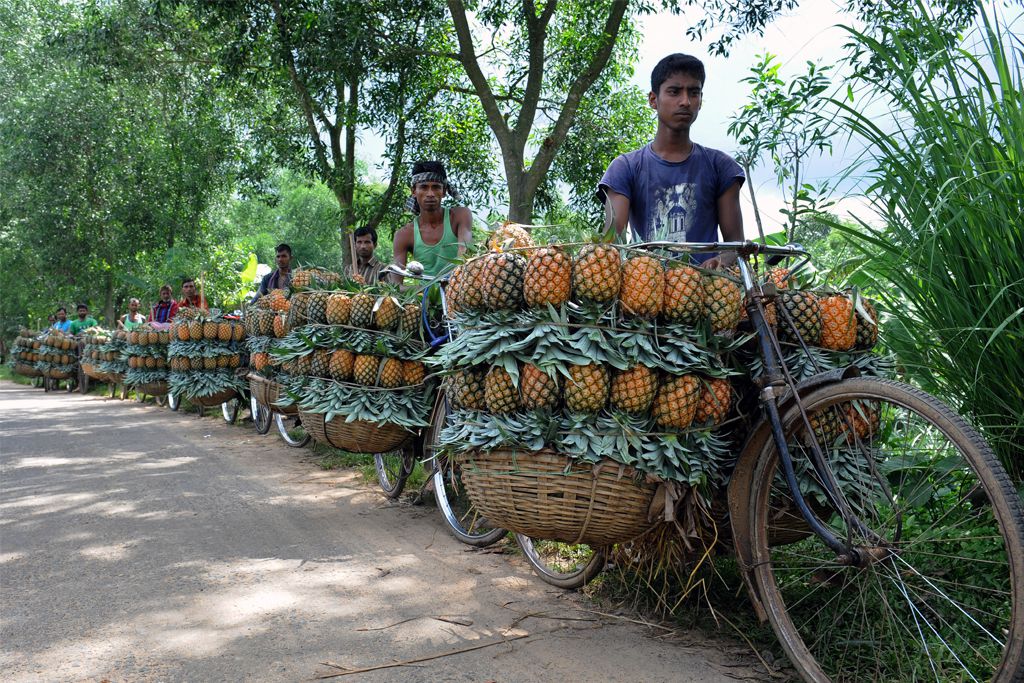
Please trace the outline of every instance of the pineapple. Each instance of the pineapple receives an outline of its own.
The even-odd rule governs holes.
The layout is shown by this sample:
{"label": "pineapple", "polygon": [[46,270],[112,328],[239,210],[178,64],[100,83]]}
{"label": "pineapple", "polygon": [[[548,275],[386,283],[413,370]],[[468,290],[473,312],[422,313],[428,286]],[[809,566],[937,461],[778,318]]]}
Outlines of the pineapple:
{"label": "pineapple", "polygon": [[199,341],[203,339],[204,328],[203,323],[197,320],[193,320],[188,323],[189,335],[192,341]]}
{"label": "pineapple", "polygon": [[268,294],[260,300],[266,307],[275,312],[282,312],[287,311],[289,304],[286,290],[282,289],[273,289]]}
{"label": "pineapple", "polygon": [[[778,301],[791,319],[796,332],[808,345],[818,345],[821,334],[821,312],[818,298],[814,293],[795,290],[787,290],[779,293]],[[779,325],[780,336],[787,340],[796,343],[797,339],[793,329],[783,319]]]}
{"label": "pineapple", "polygon": [[170,336],[169,332],[165,331],[160,331],[158,334],[158,343],[164,345],[168,345],[170,342]]}
{"label": "pineapple", "polygon": [[203,358],[203,369],[207,370],[211,370],[216,369],[218,360],[216,356],[207,356]]}
{"label": "pineapple", "polygon": [[244,338],[245,334],[245,330],[243,325],[237,323],[233,325],[232,334],[232,341],[240,341]]}
{"label": "pineapple", "polygon": [[515,249],[533,247],[535,244],[533,240],[525,226],[515,223],[507,222],[492,233],[488,240],[488,248],[493,251],[498,251],[504,249]]}
{"label": "pineapple", "polygon": [[697,269],[686,265],[669,268],[665,274],[665,291],[662,306],[662,314],[668,321],[681,323],[692,326],[696,326],[705,314],[705,297],[702,274]]}
{"label": "pineapple", "polygon": [[325,291],[315,291],[308,294],[306,309],[306,319],[309,324],[323,324],[327,322],[326,315],[327,303],[330,293]]}
{"label": "pineapple", "polygon": [[[830,406],[808,413],[808,421],[819,444],[826,449],[831,449],[839,437],[844,432],[843,409],[838,406]],[[805,438],[809,446],[811,439]]]}
{"label": "pineapple", "polygon": [[686,429],[692,423],[697,407],[700,391],[700,383],[695,375],[672,376],[665,381],[659,390],[654,402],[652,411],[656,422],[660,427],[668,429]]}
{"label": "pineapple", "polygon": [[402,336],[415,336],[420,332],[421,326],[421,308],[419,303],[406,303],[403,307],[399,327],[399,331]]}
{"label": "pineapple", "polygon": [[297,374],[307,376],[311,375],[313,353],[309,353],[296,359],[294,372]]}
{"label": "pineapple", "polygon": [[241,354],[233,354],[229,356],[229,368],[238,368],[241,364]]}
{"label": "pineapple", "polygon": [[287,333],[286,324],[286,316],[281,314],[274,314],[273,319],[272,332],[274,337],[279,338],[285,337]]}
{"label": "pineapple", "polygon": [[360,293],[353,296],[351,300],[351,310],[349,322],[350,326],[366,329],[370,329],[373,319],[373,315],[375,300],[373,296],[365,293]]}
{"label": "pineapple", "polygon": [[227,354],[217,356],[217,368],[225,368],[229,366],[230,360],[230,356],[231,355]]}
{"label": "pineapple", "polygon": [[509,413],[517,411],[520,405],[518,390],[511,376],[503,367],[495,366],[488,371],[485,380],[485,401],[487,409],[493,413]]}
{"label": "pineapple", "polygon": [[[181,341],[189,341],[189,325],[183,322],[175,325],[174,329],[176,338]],[[250,318],[248,317],[245,319],[250,320]]]}
{"label": "pineapple", "polygon": [[291,287],[294,289],[306,289],[311,286],[313,279],[313,274],[312,270],[299,268],[293,271],[291,279]]}
{"label": "pineapple", "polygon": [[569,365],[569,377],[565,384],[565,402],[568,409],[575,412],[594,413],[602,409],[608,401],[610,386],[608,371],[604,366],[594,363],[585,365]]}
{"label": "pineapple", "polygon": [[482,277],[484,302],[490,310],[514,310],[520,308],[523,303],[523,283],[526,266],[526,260],[521,254],[497,252],[487,255],[484,259]]}
{"label": "pineapple", "polygon": [[379,386],[386,388],[397,388],[403,385],[403,372],[402,361],[394,358],[384,358],[380,367],[380,377]]}
{"label": "pineapple", "polygon": [[728,380],[724,379],[711,378],[702,380],[696,410],[693,420],[699,424],[706,424],[717,425],[722,423],[730,408],[732,395],[731,386]]}
{"label": "pineapple", "polygon": [[232,335],[232,324],[226,321],[218,324],[217,331],[218,329],[217,340],[226,342],[231,341]]}
{"label": "pineapple", "polygon": [[330,353],[327,349],[317,349],[311,354],[310,375],[318,377],[329,377]]}
{"label": "pineapple", "polygon": [[658,374],[652,369],[642,365],[637,365],[626,370],[616,372],[612,379],[610,393],[610,400],[613,407],[628,413],[643,414],[648,411],[655,398],[658,387]]}
{"label": "pineapple", "polygon": [[548,374],[535,365],[525,363],[521,370],[520,377],[521,399],[523,408],[534,410],[548,410],[556,408],[559,402],[560,394],[559,381],[557,377]]}
{"label": "pineapple", "polygon": [[638,317],[655,317],[660,311],[664,296],[665,285],[664,270],[660,261],[650,256],[636,256],[626,261],[622,269],[622,279],[619,295],[619,300],[625,312]]}
{"label": "pineapple", "polygon": [[843,403],[849,425],[858,439],[868,441],[879,432],[881,424],[881,407],[879,402],[865,399]]}
{"label": "pineapple", "polygon": [[458,295],[458,304],[459,310],[465,312],[482,310],[485,304],[484,299],[484,275],[485,257],[476,258],[467,262],[463,267],[459,278]]}
{"label": "pineapple", "polygon": [[523,282],[523,292],[526,305],[532,307],[551,305],[558,306],[568,301],[571,291],[572,264],[568,255],[559,246],[550,246],[533,250],[528,257]]}
{"label": "pineapple", "polygon": [[857,322],[852,301],[845,296],[838,294],[823,297],[819,299],[821,314],[821,330],[820,345],[827,349],[845,351],[853,347],[857,336]]}
{"label": "pineapple", "polygon": [[449,399],[455,408],[460,408],[470,410],[485,410],[486,406],[485,371],[478,369],[471,369],[467,370],[460,370],[452,375],[448,388]]}
{"label": "pineapple", "polygon": [[[218,340],[218,323],[213,321],[207,321],[203,323],[203,338],[207,340]],[[155,344],[155,339],[150,342]]]}
{"label": "pineapple", "polygon": [[879,318],[876,310],[872,302],[865,298],[860,298],[860,307],[866,311],[870,318],[866,318],[859,310],[856,310],[857,319],[856,326],[856,340],[853,347],[856,350],[864,351],[872,349],[876,345],[878,338],[878,326]]}
{"label": "pineapple", "polygon": [[459,302],[461,283],[465,267],[460,265],[455,268],[449,277],[445,290],[445,303],[448,317],[453,319],[461,310]]}
{"label": "pineapple", "polygon": [[390,331],[396,328],[401,319],[403,311],[398,301],[395,297],[386,295],[381,297],[377,302],[375,306],[374,317],[374,323],[377,329],[384,331]]}
{"label": "pineapple", "polygon": [[328,324],[335,325],[348,325],[352,308],[352,302],[350,297],[336,292],[328,297],[326,308],[326,320]]}
{"label": "pineapple", "polygon": [[414,386],[420,384],[425,380],[426,374],[426,369],[424,365],[421,361],[411,360],[406,360],[402,362],[402,383],[406,386]]}
{"label": "pineapple", "polygon": [[377,382],[381,358],[377,356],[369,355],[357,355],[354,360],[353,373],[353,378],[355,382],[367,386],[375,386]]}
{"label": "pineapple", "polygon": [[621,283],[621,260],[618,250],[613,246],[605,244],[588,244],[581,248],[574,261],[572,269],[572,286],[574,296],[578,299],[599,302],[610,302],[618,296]]}
{"label": "pineapple", "polygon": [[703,283],[705,295],[704,301],[712,332],[715,333],[734,330],[739,322],[743,293],[741,287],[731,279],[721,274],[706,274]]}
{"label": "pineapple", "polygon": [[329,374],[333,379],[341,381],[350,381],[353,376],[353,372],[355,356],[351,351],[344,349],[339,349],[332,352],[330,356],[329,367]]}
{"label": "pineapple", "polygon": [[199,355],[193,355],[189,357],[189,366],[192,371],[198,371],[204,369],[204,358]]}

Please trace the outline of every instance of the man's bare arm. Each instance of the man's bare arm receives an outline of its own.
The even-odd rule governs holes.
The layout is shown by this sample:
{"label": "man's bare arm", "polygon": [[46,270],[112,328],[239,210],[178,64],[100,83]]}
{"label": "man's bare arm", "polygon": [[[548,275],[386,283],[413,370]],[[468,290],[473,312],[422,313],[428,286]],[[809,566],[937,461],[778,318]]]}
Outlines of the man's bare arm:
{"label": "man's bare arm", "polygon": [[458,242],[458,255],[461,257],[472,244],[472,216],[470,210],[465,207],[457,207],[452,210],[454,222],[453,228],[455,229]]}
{"label": "man's bare arm", "polygon": [[605,201],[611,203],[613,214],[613,225],[618,235],[622,237],[628,223],[630,202],[629,198],[605,186],[606,193],[606,197]]}
{"label": "man's bare arm", "polygon": [[[742,241],[744,237],[743,229],[742,212],[740,206],[740,195],[741,181],[736,181],[719,198],[717,202],[719,225],[723,241]],[[736,261],[736,253],[725,253],[707,261],[704,265],[708,268],[720,268],[730,266]]]}

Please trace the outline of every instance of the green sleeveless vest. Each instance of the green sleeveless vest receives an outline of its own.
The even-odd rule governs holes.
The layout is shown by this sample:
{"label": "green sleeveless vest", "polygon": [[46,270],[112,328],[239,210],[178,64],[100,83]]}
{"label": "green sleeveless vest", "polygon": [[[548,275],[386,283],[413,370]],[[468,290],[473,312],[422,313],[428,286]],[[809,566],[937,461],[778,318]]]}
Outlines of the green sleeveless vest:
{"label": "green sleeveless vest", "polygon": [[425,275],[434,276],[441,272],[450,265],[458,257],[458,237],[453,234],[451,226],[449,208],[445,206],[444,213],[443,233],[439,243],[432,245],[425,244],[422,240],[419,227],[418,216],[413,218],[414,237],[413,258],[423,265]]}

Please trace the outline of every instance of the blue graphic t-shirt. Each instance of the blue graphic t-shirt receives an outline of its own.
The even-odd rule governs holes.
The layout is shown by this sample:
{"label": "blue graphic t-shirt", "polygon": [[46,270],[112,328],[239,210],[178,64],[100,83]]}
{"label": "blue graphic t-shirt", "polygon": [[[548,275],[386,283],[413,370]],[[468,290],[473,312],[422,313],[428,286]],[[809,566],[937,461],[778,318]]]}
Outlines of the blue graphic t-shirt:
{"label": "blue graphic t-shirt", "polygon": [[[642,148],[619,156],[610,164],[600,183],[601,190],[608,188],[628,198],[630,202],[629,226],[640,241],[671,241],[710,242],[717,241],[719,224],[717,202],[723,193],[736,182],[742,183],[745,178],[742,168],[728,154],[693,143],[691,154],[683,162],[667,162],[655,154],[649,144]],[[691,257],[698,263],[711,258],[712,254],[702,254]]]}

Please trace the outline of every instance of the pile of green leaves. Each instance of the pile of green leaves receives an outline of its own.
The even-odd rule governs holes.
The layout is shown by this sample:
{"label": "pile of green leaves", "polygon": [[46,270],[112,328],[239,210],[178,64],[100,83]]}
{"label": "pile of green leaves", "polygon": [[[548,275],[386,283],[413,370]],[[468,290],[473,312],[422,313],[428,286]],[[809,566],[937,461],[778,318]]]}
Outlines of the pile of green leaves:
{"label": "pile of green leaves", "polygon": [[225,342],[208,340],[200,341],[172,341],[168,348],[168,356],[211,357],[241,353],[244,349],[242,342]]}
{"label": "pile of green leaves", "polygon": [[128,368],[124,374],[124,381],[125,385],[130,387],[138,385],[148,384],[167,381],[168,377],[168,373],[167,369],[154,369]]}
{"label": "pile of green leaves", "polygon": [[243,378],[237,376],[233,369],[218,369],[216,370],[188,372],[169,372],[168,377],[168,382],[172,393],[185,397],[202,397],[233,389],[240,392],[248,390],[248,382]]}
{"label": "pile of green leaves", "polygon": [[417,386],[398,389],[385,389],[313,377],[281,375],[278,379],[285,389],[285,396],[278,401],[280,408],[297,404],[303,411],[324,414],[326,421],[341,415],[348,423],[357,420],[379,423],[388,423],[410,428],[427,426],[434,398],[433,383],[428,382]]}
{"label": "pile of green leaves", "polygon": [[133,356],[141,357],[167,358],[168,345],[160,344],[148,345],[144,345],[125,343],[121,352],[125,358]]}
{"label": "pile of green leaves", "polygon": [[283,362],[305,356],[319,348],[328,349],[347,349],[358,354],[370,354],[406,360],[418,360],[427,352],[423,343],[411,338],[398,336],[383,332],[337,325],[307,325],[291,331],[286,337],[269,342],[269,351]]}

